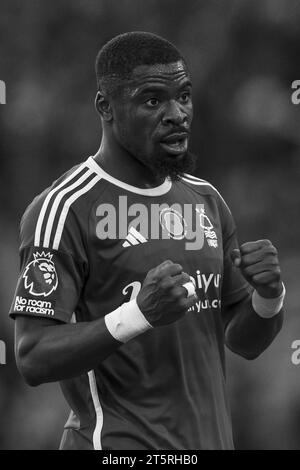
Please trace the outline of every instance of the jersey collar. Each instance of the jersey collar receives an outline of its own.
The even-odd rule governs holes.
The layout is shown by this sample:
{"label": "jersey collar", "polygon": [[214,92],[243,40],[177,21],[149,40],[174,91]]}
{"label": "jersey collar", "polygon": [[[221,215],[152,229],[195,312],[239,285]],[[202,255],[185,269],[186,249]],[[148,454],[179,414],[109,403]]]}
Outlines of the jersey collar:
{"label": "jersey collar", "polygon": [[130,185],[119,180],[110,175],[103,170],[95,160],[93,156],[90,156],[87,160],[87,164],[89,168],[98,174],[102,178],[119,187],[131,192],[142,195],[149,196],[158,196],[166,194],[170,190],[172,186],[172,182],[170,179],[166,178],[164,182],[160,185],[156,187],[152,188],[140,188]]}

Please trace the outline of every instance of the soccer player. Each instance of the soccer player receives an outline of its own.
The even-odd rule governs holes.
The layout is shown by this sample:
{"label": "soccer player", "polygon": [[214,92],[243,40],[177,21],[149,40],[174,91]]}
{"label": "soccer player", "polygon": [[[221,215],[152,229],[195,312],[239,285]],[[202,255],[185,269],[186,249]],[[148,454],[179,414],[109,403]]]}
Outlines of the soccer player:
{"label": "soccer player", "polygon": [[228,207],[216,189],[208,182],[191,175],[195,158],[188,149],[192,118],[191,79],[186,62],[176,47],[164,39],[150,33],[132,32],[115,37],[101,48],[96,61],[98,89],[95,103],[102,122],[102,141],[98,152],[62,176],[32,202],[24,214],[21,224],[21,271],[10,314],[15,319],[17,364],[27,383],[33,386],[59,380],[71,411],[61,442],[61,449],[144,449],[148,450],[233,449],[230,414],[225,388],[224,345],[249,360],[257,357],[272,341],[281,328],[284,291],[276,249],[269,240],[248,242],[239,247],[234,222]]}

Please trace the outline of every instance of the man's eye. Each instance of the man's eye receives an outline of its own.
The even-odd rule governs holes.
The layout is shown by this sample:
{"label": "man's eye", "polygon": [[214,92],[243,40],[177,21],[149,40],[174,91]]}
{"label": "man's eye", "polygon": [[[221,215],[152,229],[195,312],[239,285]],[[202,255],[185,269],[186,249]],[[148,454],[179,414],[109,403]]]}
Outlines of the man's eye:
{"label": "man's eye", "polygon": [[146,101],[147,106],[151,107],[155,107],[158,106],[159,102],[160,101],[156,98],[151,98]]}
{"label": "man's eye", "polygon": [[189,101],[190,97],[190,93],[189,92],[185,92],[181,94],[181,101],[185,103],[187,103]]}

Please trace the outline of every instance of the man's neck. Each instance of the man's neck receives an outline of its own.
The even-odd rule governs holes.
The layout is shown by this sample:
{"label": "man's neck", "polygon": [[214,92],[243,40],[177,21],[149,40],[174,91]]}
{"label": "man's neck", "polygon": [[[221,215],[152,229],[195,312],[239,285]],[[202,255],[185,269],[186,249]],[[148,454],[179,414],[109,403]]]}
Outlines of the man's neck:
{"label": "man's neck", "polygon": [[156,177],[147,166],[143,165],[140,161],[124,149],[120,148],[120,146],[110,144],[103,138],[99,149],[95,156],[95,161],[99,164],[102,169],[115,178],[123,182],[139,188],[151,188],[156,187],[163,183],[164,179]]}

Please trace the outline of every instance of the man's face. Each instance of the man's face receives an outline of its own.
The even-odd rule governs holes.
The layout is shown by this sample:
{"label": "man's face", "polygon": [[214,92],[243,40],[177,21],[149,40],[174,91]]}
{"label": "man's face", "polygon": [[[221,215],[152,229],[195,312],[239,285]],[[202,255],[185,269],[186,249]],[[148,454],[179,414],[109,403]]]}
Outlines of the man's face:
{"label": "man's face", "polygon": [[190,169],[194,159],[188,152],[188,144],[191,124],[193,115],[190,79],[184,63],[180,61],[175,63],[136,67],[129,82],[127,82],[119,98],[114,100],[113,104],[114,110],[113,131],[118,143],[134,157],[150,169],[157,176],[162,177],[169,176],[175,179],[180,174]]}

